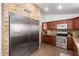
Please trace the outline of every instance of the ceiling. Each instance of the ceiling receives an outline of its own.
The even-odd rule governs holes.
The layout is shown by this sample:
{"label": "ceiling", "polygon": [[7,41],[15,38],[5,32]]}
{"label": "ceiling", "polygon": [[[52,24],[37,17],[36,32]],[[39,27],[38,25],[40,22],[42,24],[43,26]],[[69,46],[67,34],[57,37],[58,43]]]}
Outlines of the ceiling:
{"label": "ceiling", "polygon": [[[42,13],[46,15],[51,14],[79,14],[79,3],[38,3],[35,5],[39,5],[37,6],[41,9]],[[62,9],[60,11],[58,8],[59,5],[63,6],[62,7]],[[45,11],[45,7],[46,9],[48,6],[48,11]]]}

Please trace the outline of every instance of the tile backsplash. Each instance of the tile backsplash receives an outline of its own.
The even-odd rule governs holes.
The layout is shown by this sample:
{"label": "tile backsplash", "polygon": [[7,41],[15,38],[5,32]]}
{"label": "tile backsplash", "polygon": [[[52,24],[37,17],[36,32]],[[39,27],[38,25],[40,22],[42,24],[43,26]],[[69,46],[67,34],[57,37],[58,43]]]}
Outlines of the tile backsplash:
{"label": "tile backsplash", "polygon": [[[56,35],[58,31],[59,32],[66,32],[68,30],[45,30],[47,35]],[[67,32],[69,32],[75,37],[79,37],[79,30],[70,30]],[[43,34],[45,34],[44,32]]]}
{"label": "tile backsplash", "polygon": [[79,38],[79,30],[73,30],[73,33],[72,31],[73,36]]}
{"label": "tile backsplash", "polygon": [[[59,32],[63,32],[68,30],[44,30],[48,33],[45,34],[49,35],[56,35],[58,31]],[[46,33],[42,33],[44,34]]]}

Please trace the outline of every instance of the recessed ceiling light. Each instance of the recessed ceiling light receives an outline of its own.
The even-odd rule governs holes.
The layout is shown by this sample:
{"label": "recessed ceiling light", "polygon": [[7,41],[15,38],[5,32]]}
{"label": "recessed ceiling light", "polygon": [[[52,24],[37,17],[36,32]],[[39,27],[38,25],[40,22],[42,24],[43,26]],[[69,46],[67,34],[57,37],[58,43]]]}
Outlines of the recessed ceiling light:
{"label": "recessed ceiling light", "polygon": [[62,5],[60,3],[57,8],[59,9],[57,10],[62,10]]}
{"label": "recessed ceiling light", "polygon": [[45,11],[48,11],[48,7],[47,8],[46,6]]}

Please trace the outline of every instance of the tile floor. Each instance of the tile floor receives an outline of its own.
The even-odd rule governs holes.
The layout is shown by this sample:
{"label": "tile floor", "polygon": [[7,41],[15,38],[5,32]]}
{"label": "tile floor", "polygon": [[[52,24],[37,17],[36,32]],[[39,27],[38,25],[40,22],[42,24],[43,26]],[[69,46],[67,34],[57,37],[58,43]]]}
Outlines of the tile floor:
{"label": "tile floor", "polygon": [[42,43],[40,48],[38,50],[31,54],[31,56],[72,56],[73,54],[71,50],[67,50],[53,46],[45,43]]}

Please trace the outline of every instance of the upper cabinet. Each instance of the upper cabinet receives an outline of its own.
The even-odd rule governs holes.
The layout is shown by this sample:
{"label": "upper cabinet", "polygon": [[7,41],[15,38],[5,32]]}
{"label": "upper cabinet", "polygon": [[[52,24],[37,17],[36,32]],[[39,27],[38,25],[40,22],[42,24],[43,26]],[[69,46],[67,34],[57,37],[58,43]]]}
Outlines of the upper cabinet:
{"label": "upper cabinet", "polygon": [[68,21],[67,19],[67,28],[69,29],[73,29],[73,19],[69,19]]}
{"label": "upper cabinet", "polygon": [[46,26],[45,27],[43,26],[43,28],[47,27],[45,28],[49,30],[58,29],[73,29],[73,25],[72,22],[74,22],[70,19],[67,20],[63,20],[57,21],[45,22],[44,21],[43,25],[45,24]]}
{"label": "upper cabinet", "polygon": [[55,22],[47,22],[47,29],[52,30],[52,29],[56,29],[56,25]]}
{"label": "upper cabinet", "polygon": [[55,29],[56,25],[55,27],[55,22],[44,22],[42,27],[45,31],[46,29],[49,30]]}
{"label": "upper cabinet", "polygon": [[77,17],[73,19],[73,25],[74,29],[79,29],[79,17]]}
{"label": "upper cabinet", "polygon": [[45,30],[47,29],[47,23],[45,22],[43,23],[42,24],[42,29]]}

